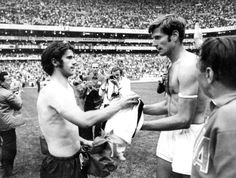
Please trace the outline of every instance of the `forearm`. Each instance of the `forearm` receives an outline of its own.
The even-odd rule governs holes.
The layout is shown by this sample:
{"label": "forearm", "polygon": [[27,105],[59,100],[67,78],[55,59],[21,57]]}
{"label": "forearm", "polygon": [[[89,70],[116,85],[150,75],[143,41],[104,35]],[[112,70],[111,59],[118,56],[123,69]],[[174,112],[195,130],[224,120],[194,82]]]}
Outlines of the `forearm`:
{"label": "forearm", "polygon": [[85,145],[87,145],[92,146],[92,141],[88,140],[85,139],[80,136],[79,137],[80,144]]}
{"label": "forearm", "polygon": [[144,105],[144,106],[143,110],[144,114],[151,115],[164,115],[168,113],[167,106],[167,105],[166,101],[164,101],[157,103],[148,105]]}
{"label": "forearm", "polygon": [[154,120],[148,121],[144,121],[143,125],[142,126],[141,130],[159,131],[166,131],[171,130],[184,129],[189,128],[190,124],[189,124],[188,120],[185,119],[178,115],[174,115],[174,116],[167,117]]}
{"label": "forearm", "polygon": [[89,127],[97,123],[98,122],[102,122],[108,120],[110,118],[120,110],[121,110],[121,107],[118,105],[109,105],[109,106],[102,109],[90,111],[85,112],[84,114],[85,122],[86,122],[84,126],[87,127]]}
{"label": "forearm", "polygon": [[195,116],[196,110],[197,99],[185,99],[179,98],[178,109],[177,108],[178,112],[174,115],[172,116],[159,119],[150,121],[145,121],[142,128],[144,130],[154,130],[158,131],[165,130],[169,130],[184,129],[189,128],[191,123]]}

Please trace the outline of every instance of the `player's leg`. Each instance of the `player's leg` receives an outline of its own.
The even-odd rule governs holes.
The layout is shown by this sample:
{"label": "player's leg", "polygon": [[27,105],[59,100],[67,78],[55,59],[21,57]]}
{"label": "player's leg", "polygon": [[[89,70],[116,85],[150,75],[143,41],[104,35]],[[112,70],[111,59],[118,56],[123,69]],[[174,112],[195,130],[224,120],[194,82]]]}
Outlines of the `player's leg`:
{"label": "player's leg", "polygon": [[182,174],[177,173],[173,173],[173,178],[190,178],[190,175]]}
{"label": "player's leg", "polygon": [[173,139],[172,131],[162,131],[160,134],[158,141],[156,153],[157,157],[157,161],[156,176],[158,178],[171,178],[173,177],[172,170],[173,149]]}
{"label": "player's leg", "polygon": [[173,178],[172,169],[171,162],[169,162],[163,159],[158,157],[157,160],[156,178]]}

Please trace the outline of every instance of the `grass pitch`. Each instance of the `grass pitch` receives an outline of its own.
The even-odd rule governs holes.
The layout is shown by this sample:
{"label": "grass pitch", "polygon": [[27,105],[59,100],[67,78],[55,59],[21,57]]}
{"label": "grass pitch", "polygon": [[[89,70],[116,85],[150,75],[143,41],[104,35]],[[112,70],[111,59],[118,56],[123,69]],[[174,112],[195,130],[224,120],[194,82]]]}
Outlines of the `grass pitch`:
{"label": "grass pitch", "polygon": [[[19,173],[11,178],[39,178],[39,172],[41,163],[43,156],[41,153],[39,141],[40,129],[38,123],[37,117],[36,102],[38,95],[36,89],[32,88],[25,88],[22,95],[24,104],[22,110],[21,109],[22,117],[26,120],[26,124],[16,129],[17,133],[17,144],[18,150],[15,162],[15,168],[19,169]],[[125,153],[127,160],[120,162],[117,170],[111,174],[108,178],[150,178],[155,177],[155,168],[156,160],[155,151],[158,138],[160,132],[144,131],[139,131],[136,135],[131,144],[127,149]],[[156,86],[157,84],[153,82],[147,83],[132,83],[132,90],[139,94],[142,99],[145,103],[152,103],[160,101],[163,99],[163,96],[156,93]],[[145,116],[145,119],[153,119],[156,117],[150,116]]]}

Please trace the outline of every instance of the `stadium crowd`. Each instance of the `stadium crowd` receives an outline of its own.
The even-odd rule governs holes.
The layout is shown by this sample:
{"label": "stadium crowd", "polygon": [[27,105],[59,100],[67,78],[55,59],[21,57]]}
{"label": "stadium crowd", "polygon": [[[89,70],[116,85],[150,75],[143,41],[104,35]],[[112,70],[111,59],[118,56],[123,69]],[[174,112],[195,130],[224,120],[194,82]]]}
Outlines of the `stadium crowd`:
{"label": "stadium crowd", "polygon": [[102,28],[119,28],[142,29],[147,28],[148,24],[155,19],[160,14],[165,14],[174,13],[179,14],[187,20],[187,29],[193,29],[194,25],[197,21],[201,24],[201,28],[210,28],[226,26],[232,26],[236,24],[235,0],[211,0],[207,1],[201,0],[124,0],[53,0],[7,0],[9,1],[0,0],[0,23],[11,24],[26,24],[41,25],[70,26]]}
{"label": "stadium crowd", "polygon": [[[96,62],[99,64],[100,72],[104,74],[107,74],[111,68],[115,65],[117,60],[123,60],[124,69],[126,76],[132,80],[136,80],[141,78],[150,77],[160,77],[165,70],[169,63],[168,59],[155,55],[157,54],[130,54],[126,53],[120,54],[97,54],[81,53],[75,57],[78,63],[77,70],[76,74],[85,76],[90,72],[92,64]],[[40,61],[38,60],[35,61],[31,60],[19,61],[16,60],[12,61],[7,61],[1,62],[0,71],[6,71],[14,78],[19,81],[26,86],[32,86],[30,87],[36,86],[37,79],[44,80],[47,78],[46,73],[42,73]],[[0,55],[0,58],[7,57],[4,55]],[[29,54],[26,54],[25,58],[30,57]],[[21,53],[18,57],[23,57]],[[15,53],[14,56],[18,56]],[[37,57],[40,59],[40,56]],[[73,78],[77,76],[73,76]],[[9,54],[6,55],[9,56]]]}

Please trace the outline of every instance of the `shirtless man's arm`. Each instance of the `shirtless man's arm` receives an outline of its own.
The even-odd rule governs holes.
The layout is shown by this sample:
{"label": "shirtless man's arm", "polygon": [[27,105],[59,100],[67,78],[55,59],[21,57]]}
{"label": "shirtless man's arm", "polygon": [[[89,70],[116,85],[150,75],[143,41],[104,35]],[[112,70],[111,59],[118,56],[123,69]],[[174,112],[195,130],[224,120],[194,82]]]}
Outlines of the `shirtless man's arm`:
{"label": "shirtless man's arm", "polygon": [[[197,103],[198,88],[198,84],[196,76],[196,69],[195,65],[183,65],[185,66],[181,66],[181,69],[178,74],[179,86],[179,92],[178,103],[177,112],[175,115],[155,120],[149,121],[145,121],[142,127],[142,130],[172,130],[188,128],[193,121],[195,114]],[[168,104],[164,100],[163,102],[155,104],[151,106],[144,107],[144,113],[149,114],[161,114],[165,112],[163,111],[167,111],[167,109],[165,110],[164,104]],[[156,105],[156,110],[155,108]]]}
{"label": "shirtless man's arm", "polygon": [[84,139],[85,138],[79,137],[79,141],[81,145],[87,145],[91,147],[92,147],[92,145],[93,141]]}
{"label": "shirtless man's arm", "polygon": [[166,99],[160,102],[148,105],[144,105],[144,106],[143,110],[144,114],[153,115],[163,115],[168,113],[167,106],[167,101]]}
{"label": "shirtless man's arm", "polygon": [[68,107],[68,109],[63,108],[63,112],[60,113],[62,117],[69,121],[70,122],[81,127],[89,127],[100,121],[100,122],[109,119],[109,118],[120,110],[128,107],[138,103],[138,97],[137,95],[134,95],[124,98],[121,99],[115,103],[103,109],[84,112],[76,106],[77,107],[71,107],[70,105],[66,105],[66,104],[62,107]]}

